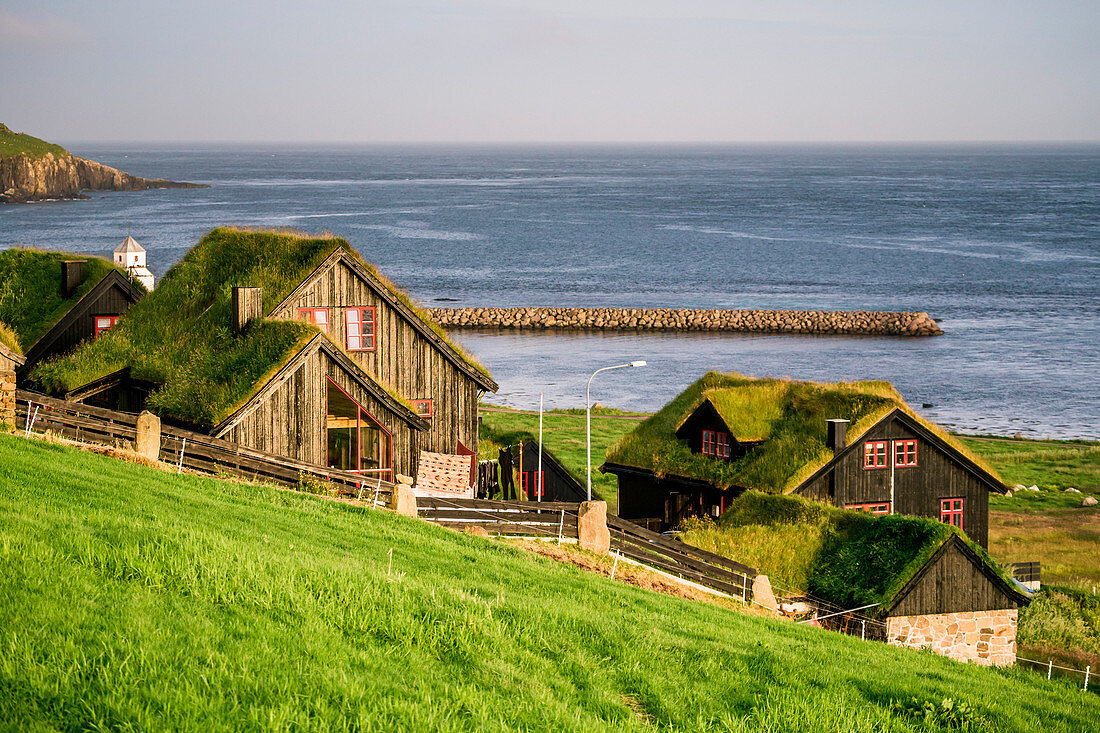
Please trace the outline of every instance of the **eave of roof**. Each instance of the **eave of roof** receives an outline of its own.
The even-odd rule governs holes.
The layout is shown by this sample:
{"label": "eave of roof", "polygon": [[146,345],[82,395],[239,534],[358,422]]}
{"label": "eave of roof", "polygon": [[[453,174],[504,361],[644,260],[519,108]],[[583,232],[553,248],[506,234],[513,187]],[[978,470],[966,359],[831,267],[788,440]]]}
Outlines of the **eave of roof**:
{"label": "eave of roof", "polygon": [[15,365],[20,366],[25,363],[25,357],[22,355],[9,348],[4,344],[0,342],[0,356],[12,361]]}

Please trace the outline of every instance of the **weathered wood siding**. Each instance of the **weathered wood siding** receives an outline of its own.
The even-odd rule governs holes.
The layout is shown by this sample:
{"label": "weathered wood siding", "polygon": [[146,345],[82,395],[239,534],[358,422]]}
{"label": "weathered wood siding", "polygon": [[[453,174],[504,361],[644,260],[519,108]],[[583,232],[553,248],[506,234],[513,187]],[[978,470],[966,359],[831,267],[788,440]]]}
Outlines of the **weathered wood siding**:
{"label": "weathered wood siding", "polygon": [[[542,456],[543,474],[543,501],[579,502],[587,500],[587,491],[586,486],[577,481],[565,468],[544,452]],[[539,461],[538,443],[529,441],[524,443],[522,469],[526,473],[530,474],[528,480],[528,499],[535,500],[535,475],[538,469]],[[518,456],[514,463],[519,467]]]}
{"label": "weathered wood siding", "polygon": [[[971,473],[964,469],[936,446],[923,439],[895,418],[891,417],[881,422],[858,439],[859,446],[842,457],[832,469],[798,491],[802,495],[843,506],[853,504],[890,501],[891,473],[894,481],[894,513],[941,519],[940,499],[963,498],[963,529],[970,538],[983,547],[988,545],[988,489]],[[862,444],[868,441],[917,440],[917,465],[912,467],[865,469]]]}
{"label": "weathered wood siding", "polygon": [[363,389],[330,357],[322,351],[314,350],[299,364],[280,377],[280,381],[271,385],[270,394],[221,437],[242,445],[317,465],[327,465],[327,388],[326,377],[330,378],[363,407],[391,436],[392,463],[395,472],[414,476],[419,453],[418,432],[388,410],[368,392]]}
{"label": "weathered wood siding", "polygon": [[1017,608],[1017,602],[1006,594],[954,544],[950,543],[942,554],[921,575],[890,612],[890,616],[910,616]]}
{"label": "weathered wood siding", "polygon": [[299,308],[329,308],[329,336],[338,344],[346,348],[346,308],[374,307],[376,343],[374,351],[348,351],[349,355],[369,374],[394,389],[407,400],[432,399],[433,405],[430,429],[421,435],[423,450],[455,454],[458,441],[475,450],[478,444],[477,421],[478,385],[449,361],[345,264],[339,263],[320,275],[311,287],[293,302],[270,315],[276,318],[297,319]]}

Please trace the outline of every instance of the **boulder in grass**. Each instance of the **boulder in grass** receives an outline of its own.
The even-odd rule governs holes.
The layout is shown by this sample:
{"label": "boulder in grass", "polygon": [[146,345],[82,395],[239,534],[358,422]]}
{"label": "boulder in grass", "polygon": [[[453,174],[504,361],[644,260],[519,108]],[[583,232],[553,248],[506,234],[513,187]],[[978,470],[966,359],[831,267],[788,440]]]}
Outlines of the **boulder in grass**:
{"label": "boulder in grass", "polygon": [[1031,491],[1040,491],[1039,487],[1037,485],[1033,485],[1029,487],[1028,486],[1026,490]]}
{"label": "boulder in grass", "polygon": [[1077,493],[1081,493],[1077,488],[1071,487],[1064,490],[1067,492]]}
{"label": "boulder in grass", "polygon": [[1007,490],[1004,496],[1007,498],[1012,498],[1013,494],[1012,490]]}
{"label": "boulder in grass", "polygon": [[1095,506],[1100,502],[1094,497],[1089,496],[1083,499],[1081,507],[1088,507]]}
{"label": "boulder in grass", "polygon": [[1020,491],[1027,490],[1025,489],[1028,488],[1021,484],[1016,484],[1013,488],[1014,491]]}

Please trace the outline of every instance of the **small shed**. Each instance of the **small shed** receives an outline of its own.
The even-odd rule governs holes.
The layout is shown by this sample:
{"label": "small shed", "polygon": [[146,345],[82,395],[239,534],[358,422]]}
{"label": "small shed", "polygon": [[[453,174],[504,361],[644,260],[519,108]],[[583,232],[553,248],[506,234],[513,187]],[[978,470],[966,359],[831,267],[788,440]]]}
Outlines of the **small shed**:
{"label": "small shed", "polygon": [[517,451],[512,460],[514,468],[518,471],[521,490],[528,500],[534,501],[581,502],[587,499],[586,489],[577,478],[572,475],[550,451],[543,447],[541,458],[542,471],[539,475],[539,444],[534,440],[524,440],[522,452]]}

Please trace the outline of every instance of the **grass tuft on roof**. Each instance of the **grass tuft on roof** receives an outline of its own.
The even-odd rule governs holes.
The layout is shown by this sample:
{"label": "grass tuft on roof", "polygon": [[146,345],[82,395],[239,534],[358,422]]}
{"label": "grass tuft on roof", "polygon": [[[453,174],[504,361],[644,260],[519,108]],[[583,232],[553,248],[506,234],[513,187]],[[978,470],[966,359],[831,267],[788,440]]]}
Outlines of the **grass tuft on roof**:
{"label": "grass tuft on roof", "polygon": [[[96,286],[109,271],[118,268],[105,258],[27,248],[13,248],[0,251],[0,321],[6,324],[18,339],[21,349],[20,353],[24,353],[43,336],[85,295]],[[66,260],[83,260],[83,282],[69,298],[62,297],[62,263]]]}
{"label": "grass tuft on roof", "polygon": [[26,134],[15,132],[0,122],[0,158],[22,155],[34,158],[39,158],[51,153],[59,157],[65,157],[71,155],[68,151],[59,145],[53,144]]}
{"label": "grass tuft on roof", "polygon": [[10,350],[17,354],[22,355],[23,351],[18,337],[12,329],[4,323],[0,321],[0,344],[2,344]]}
{"label": "grass tuft on roof", "polygon": [[[606,461],[653,471],[658,476],[676,476],[706,481],[722,489],[737,487],[780,493],[792,490],[833,457],[826,443],[826,419],[849,419],[848,442],[854,442],[890,411],[898,407],[993,475],[993,470],[947,433],[917,415],[888,381],[824,383],[770,378],[754,378],[735,373],[709,372],[703,376],[612,448]],[[675,437],[676,429],[708,398],[739,440],[765,440],[741,458],[729,462],[691,453],[688,443]]]}

